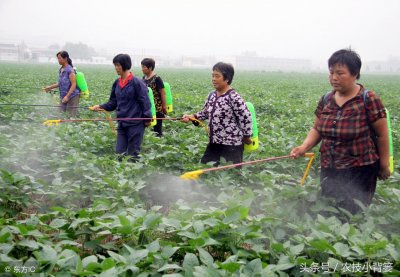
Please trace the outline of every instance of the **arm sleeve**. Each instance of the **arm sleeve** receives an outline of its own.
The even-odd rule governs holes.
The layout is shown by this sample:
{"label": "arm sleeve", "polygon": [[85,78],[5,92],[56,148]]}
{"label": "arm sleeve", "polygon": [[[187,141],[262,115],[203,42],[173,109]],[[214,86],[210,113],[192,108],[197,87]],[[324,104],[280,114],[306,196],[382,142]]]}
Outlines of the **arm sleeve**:
{"label": "arm sleeve", "polygon": [[140,79],[136,79],[134,83],[135,84],[135,88],[137,91],[136,96],[137,94],[137,99],[136,99],[142,111],[142,116],[145,118],[152,118],[151,107],[150,98],[149,100],[148,92],[148,88],[145,83],[141,80]]}
{"label": "arm sleeve", "polygon": [[365,105],[368,112],[367,114],[368,116],[368,120],[371,124],[381,118],[385,118],[387,117],[386,113],[385,108],[380,98],[375,92],[371,91],[369,91],[367,96],[366,99]]}
{"label": "arm sleeve", "polygon": [[103,109],[107,111],[112,111],[116,109],[117,107],[117,103],[115,90],[117,83],[117,81],[115,81],[112,86],[110,97],[108,102],[101,105],[99,106]]}
{"label": "arm sleeve", "polygon": [[323,100],[324,96],[322,96],[319,101],[316,109],[314,112],[315,116],[318,118],[320,118],[323,108]]}
{"label": "arm sleeve", "polygon": [[252,133],[252,119],[251,114],[246,105],[242,97],[237,93],[234,93],[232,99],[232,106],[234,114],[237,119],[238,124],[240,128],[242,131],[244,137],[251,137]]}
{"label": "arm sleeve", "polygon": [[164,88],[164,83],[160,77],[158,75],[155,80],[157,90],[159,91]]}

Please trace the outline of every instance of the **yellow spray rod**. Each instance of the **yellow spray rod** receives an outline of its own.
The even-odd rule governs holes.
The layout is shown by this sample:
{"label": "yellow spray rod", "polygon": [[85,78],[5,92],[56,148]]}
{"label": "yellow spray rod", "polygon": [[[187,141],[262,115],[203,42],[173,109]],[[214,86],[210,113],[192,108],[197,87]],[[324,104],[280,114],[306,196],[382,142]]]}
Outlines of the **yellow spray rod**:
{"label": "yellow spray rod", "polygon": [[[255,164],[257,163],[266,162],[283,159],[289,158],[292,156],[288,155],[284,155],[286,156],[283,156],[268,158],[252,161],[245,162],[234,164],[224,166],[205,169],[192,171],[190,172],[185,173],[179,177],[185,180],[197,180],[201,174],[208,172],[213,171],[228,169],[245,165]],[[314,153],[307,153],[303,156],[305,157],[309,157],[310,159],[300,184],[303,185],[304,182],[306,178],[312,162],[314,158]]]}

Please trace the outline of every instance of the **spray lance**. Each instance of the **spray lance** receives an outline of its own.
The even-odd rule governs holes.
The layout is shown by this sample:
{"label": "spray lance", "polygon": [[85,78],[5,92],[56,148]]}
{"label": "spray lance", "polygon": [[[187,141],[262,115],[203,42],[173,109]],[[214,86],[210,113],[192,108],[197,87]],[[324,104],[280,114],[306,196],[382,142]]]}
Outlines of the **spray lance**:
{"label": "spray lance", "polygon": [[[272,161],[289,158],[291,157],[290,155],[287,155],[283,156],[268,158],[252,161],[245,162],[234,164],[223,166],[204,169],[192,171],[183,174],[179,177],[185,180],[197,180],[201,174],[213,171],[217,171],[222,170],[238,167],[240,167],[244,165],[249,165]],[[314,153],[307,153],[303,156],[310,158],[310,159],[307,166],[302,178],[300,182],[301,185],[303,185],[307,176],[312,163],[314,159]]]}

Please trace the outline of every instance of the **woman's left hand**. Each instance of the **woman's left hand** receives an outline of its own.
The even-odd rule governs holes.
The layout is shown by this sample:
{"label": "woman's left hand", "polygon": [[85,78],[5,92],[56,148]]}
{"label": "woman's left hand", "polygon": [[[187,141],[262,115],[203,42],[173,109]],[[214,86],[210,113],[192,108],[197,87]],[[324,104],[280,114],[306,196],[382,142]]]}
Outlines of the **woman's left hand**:
{"label": "woman's left hand", "polygon": [[69,99],[69,98],[70,97],[66,96],[62,99],[62,103],[64,104],[68,103]]}
{"label": "woman's left hand", "polygon": [[250,137],[244,137],[243,140],[244,143],[248,145],[252,144],[252,141]]}
{"label": "woman's left hand", "polygon": [[384,180],[388,179],[390,176],[390,169],[388,165],[386,166],[387,165],[382,166],[381,164],[378,174],[379,179]]}

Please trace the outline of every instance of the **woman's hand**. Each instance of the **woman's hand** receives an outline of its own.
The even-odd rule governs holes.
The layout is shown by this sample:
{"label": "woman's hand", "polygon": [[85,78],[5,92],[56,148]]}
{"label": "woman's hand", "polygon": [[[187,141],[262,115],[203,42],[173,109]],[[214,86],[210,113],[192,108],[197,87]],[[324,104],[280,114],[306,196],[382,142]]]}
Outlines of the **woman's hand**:
{"label": "woman's hand", "polygon": [[292,159],[296,159],[300,157],[304,156],[307,150],[306,149],[303,145],[296,147],[291,150],[290,155]]}
{"label": "woman's hand", "polygon": [[243,140],[244,143],[248,145],[252,144],[253,142],[251,138],[252,137],[244,137]]}
{"label": "woman's hand", "polygon": [[382,180],[385,180],[389,178],[390,176],[390,169],[388,164],[380,164],[380,168],[378,174],[378,178]]}
{"label": "woman's hand", "polygon": [[183,115],[182,120],[181,118],[181,122],[189,123],[187,122],[191,121],[191,118],[193,118],[193,115]]}
{"label": "woman's hand", "polygon": [[88,108],[92,111],[96,111],[97,112],[102,110],[103,109],[99,106],[101,105],[96,105]]}
{"label": "woman's hand", "polygon": [[163,104],[162,109],[164,115],[167,115],[168,114],[167,107],[167,106]]}
{"label": "woman's hand", "polygon": [[62,99],[62,103],[64,104],[68,103],[69,99],[69,98],[70,97],[66,96]]}

